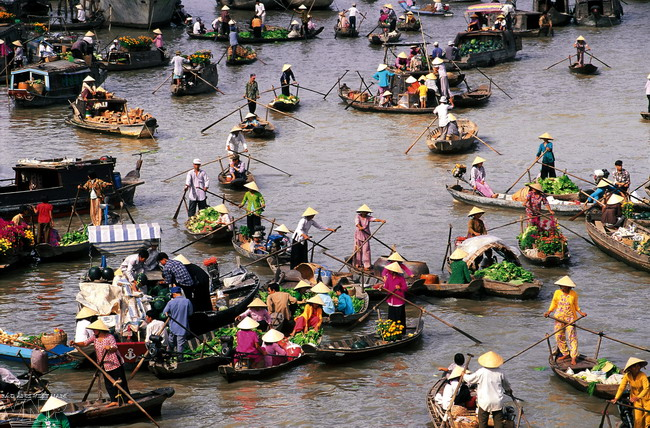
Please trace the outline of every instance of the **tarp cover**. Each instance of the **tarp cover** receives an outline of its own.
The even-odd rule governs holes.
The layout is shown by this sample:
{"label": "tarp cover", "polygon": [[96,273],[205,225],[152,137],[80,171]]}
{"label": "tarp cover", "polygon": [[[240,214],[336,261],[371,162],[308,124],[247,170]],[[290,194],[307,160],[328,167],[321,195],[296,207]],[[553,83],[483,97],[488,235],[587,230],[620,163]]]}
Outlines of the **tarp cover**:
{"label": "tarp cover", "polygon": [[89,242],[99,251],[104,255],[127,255],[136,253],[139,249],[148,247],[154,241],[160,241],[161,231],[159,223],[146,223],[144,224],[127,224],[96,226],[88,226]]}

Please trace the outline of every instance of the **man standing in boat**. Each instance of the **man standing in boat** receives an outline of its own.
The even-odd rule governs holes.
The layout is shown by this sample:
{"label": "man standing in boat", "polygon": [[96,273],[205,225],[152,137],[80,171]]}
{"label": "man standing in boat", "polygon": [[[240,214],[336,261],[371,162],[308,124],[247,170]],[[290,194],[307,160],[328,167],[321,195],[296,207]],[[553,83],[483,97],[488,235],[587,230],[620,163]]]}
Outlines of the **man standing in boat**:
{"label": "man standing in boat", "polygon": [[207,197],[206,193],[209,187],[209,178],[206,172],[200,169],[201,165],[201,160],[197,158],[193,160],[193,170],[187,172],[185,187],[185,191],[189,193],[189,201],[188,216],[191,217],[196,214],[197,206],[199,210],[207,208]]}
{"label": "man standing in boat", "polygon": [[356,17],[357,13],[359,13],[357,8],[356,7],[356,3],[353,3],[351,7],[347,10],[348,12],[348,20],[351,31],[356,31]]}
{"label": "man standing in boat", "polygon": [[309,206],[303,213],[301,218],[292,236],[292,246],[290,266],[291,270],[301,263],[306,263],[309,261],[308,256],[308,242],[311,238],[308,234],[312,226],[322,231],[326,230],[332,232],[336,232],[336,230],[332,228],[326,228],[317,223],[314,219],[314,216],[319,212]]}
{"label": "man standing in boat", "polygon": [[258,84],[256,81],[256,73],[251,73],[248,81],[245,88],[245,93],[244,98],[248,99],[248,108],[250,113],[255,114],[256,109],[257,105],[255,101],[260,98]]}
{"label": "man standing in boat", "polygon": [[262,27],[264,26],[266,18],[266,14],[265,5],[260,1],[262,0],[256,0],[255,3],[255,15],[261,19],[262,23]]}
{"label": "man standing in boat", "polygon": [[79,185],[77,189],[83,189],[89,191],[90,205],[90,215],[93,226],[100,226],[102,222],[102,216],[100,204],[101,204],[104,198],[104,189],[112,185],[112,184],[97,178],[95,171],[89,170],[87,175],[89,179],[83,185]]}
{"label": "man standing in boat", "polygon": [[173,78],[176,85],[181,85],[184,73],[184,68],[182,64],[189,63],[189,60],[181,56],[181,51],[176,50],[173,59],[172,57],[171,63],[173,67]]}
{"label": "man standing in boat", "polygon": [[584,58],[585,52],[591,50],[584,37],[580,35],[576,40],[573,47],[577,49],[576,56],[576,62],[575,67],[584,67]]}

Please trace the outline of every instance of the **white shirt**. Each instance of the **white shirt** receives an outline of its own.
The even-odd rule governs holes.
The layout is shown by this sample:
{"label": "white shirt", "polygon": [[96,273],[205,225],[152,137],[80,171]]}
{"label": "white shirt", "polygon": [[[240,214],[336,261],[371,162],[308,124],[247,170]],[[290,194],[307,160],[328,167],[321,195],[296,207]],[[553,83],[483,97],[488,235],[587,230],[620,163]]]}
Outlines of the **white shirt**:
{"label": "white shirt", "polygon": [[186,177],[186,181],[185,185],[189,187],[188,192],[188,196],[191,201],[201,201],[206,199],[207,195],[203,189],[208,189],[210,184],[208,175],[204,170],[200,170],[197,175],[193,169],[187,173]]}
{"label": "white shirt", "polygon": [[515,9],[513,5],[509,3],[502,5],[501,11],[502,11],[504,15],[506,15],[515,11]]}
{"label": "white shirt", "polygon": [[193,33],[196,34],[200,34],[201,30],[201,23],[197,21],[198,22],[194,23],[193,29]]}
{"label": "white shirt", "polygon": [[444,64],[437,65],[438,69],[439,78],[443,77],[447,77],[447,75],[446,68]]}
{"label": "white shirt", "polygon": [[86,13],[84,9],[78,9],[77,14],[77,20],[81,22],[85,22],[86,20]]}
{"label": "white shirt", "polygon": [[172,58],[171,62],[173,66],[173,74],[178,76],[182,76],[183,74],[183,64],[189,62],[188,60],[178,55],[177,55]]}
{"label": "white shirt", "polygon": [[454,392],[458,384],[458,380],[454,380],[444,386],[443,394],[437,393],[435,397],[435,402],[441,406],[442,406],[443,410],[448,410],[452,402],[451,400]]}
{"label": "white shirt", "polygon": [[220,25],[221,19],[222,18],[218,17],[216,19],[212,21],[211,25],[212,27],[215,31],[219,29]]}
{"label": "white shirt", "polygon": [[448,118],[448,110],[452,108],[449,104],[441,103],[434,110],[434,115],[435,113],[438,117],[439,126],[442,127],[447,125],[449,121]]}
{"label": "white shirt", "polygon": [[434,10],[437,12],[442,12],[443,10],[443,4],[441,3],[435,3]]}
{"label": "white shirt", "polygon": [[505,391],[512,390],[504,375],[500,369],[490,369],[483,367],[473,373],[465,373],[464,380],[469,384],[478,384],[477,391],[477,402],[479,407],[487,412],[491,412],[503,409],[503,400]]}
{"label": "white shirt", "polygon": [[650,79],[646,81],[645,89],[646,95],[650,95]]}
{"label": "white shirt", "polygon": [[349,17],[356,17],[358,10],[356,7],[351,7],[348,9],[349,15]]}
{"label": "white shirt", "polygon": [[149,343],[150,341],[149,339],[151,335],[158,335],[162,336],[163,341],[161,342],[166,346],[168,337],[167,329],[163,330],[164,322],[159,320],[152,320],[152,322],[147,324],[146,328],[146,332],[145,343]]}
{"label": "white shirt", "polygon": [[227,224],[228,226],[228,230],[232,231],[234,229],[232,217],[228,214],[221,214],[218,220],[217,224]]}
{"label": "white shirt", "polygon": [[261,2],[255,4],[255,14],[259,16],[261,17],[259,18],[265,19],[263,18],[265,15],[265,7],[263,3]]}
{"label": "white shirt", "polygon": [[247,146],[245,138],[242,132],[236,132],[234,133],[230,133],[227,139],[226,149],[229,154],[233,154],[234,151],[240,153],[247,150]]}
{"label": "white shirt", "polygon": [[292,236],[292,241],[300,242],[304,241],[303,234],[309,236],[309,231],[312,226],[320,230],[326,230],[326,228],[317,223],[315,220],[308,220],[303,217],[299,222]]}
{"label": "white shirt", "polygon": [[76,326],[74,342],[84,342],[90,338],[94,334],[92,330],[86,328],[92,323],[86,319],[82,319],[76,322]]}
{"label": "white shirt", "polygon": [[131,282],[135,281],[135,277],[140,273],[144,273],[144,265],[139,260],[138,254],[134,254],[126,257],[120,266],[122,273],[127,279],[130,283]]}

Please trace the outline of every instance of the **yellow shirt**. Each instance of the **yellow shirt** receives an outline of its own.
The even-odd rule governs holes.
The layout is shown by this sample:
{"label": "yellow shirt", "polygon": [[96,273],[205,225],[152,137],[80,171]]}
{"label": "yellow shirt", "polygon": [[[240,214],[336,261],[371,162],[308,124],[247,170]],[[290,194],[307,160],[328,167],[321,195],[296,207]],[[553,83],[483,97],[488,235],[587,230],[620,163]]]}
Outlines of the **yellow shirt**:
{"label": "yellow shirt", "polygon": [[419,98],[420,97],[426,97],[428,93],[428,89],[426,85],[422,85],[418,87]]}
{"label": "yellow shirt", "polygon": [[644,408],[648,398],[648,393],[650,390],[650,384],[647,375],[641,371],[634,379],[630,373],[625,373],[621,383],[616,394],[615,399],[618,400],[625,390],[627,385],[629,385],[631,396],[635,396],[642,400],[640,403]]}
{"label": "yellow shirt", "polygon": [[16,225],[21,225],[23,222],[24,224],[24,218],[23,214],[19,213],[12,218],[12,222]]}
{"label": "yellow shirt", "polygon": [[[570,309],[574,318],[578,317],[577,316],[577,312],[581,310],[578,303],[578,297],[577,293],[573,290],[571,290],[567,297],[569,299]],[[564,294],[563,290],[556,290],[554,293],[553,298],[548,310],[549,312],[553,312],[557,308],[560,301]]]}

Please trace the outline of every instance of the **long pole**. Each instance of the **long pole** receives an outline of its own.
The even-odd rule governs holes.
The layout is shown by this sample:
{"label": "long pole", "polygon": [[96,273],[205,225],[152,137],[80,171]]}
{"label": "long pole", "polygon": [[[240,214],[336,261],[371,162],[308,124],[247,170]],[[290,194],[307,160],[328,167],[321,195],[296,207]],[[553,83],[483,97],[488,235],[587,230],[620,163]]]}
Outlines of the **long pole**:
{"label": "long pole", "polygon": [[474,139],[475,138],[480,142],[486,146],[499,155],[503,155],[502,154],[476,135],[474,135]]}
{"label": "long pole", "polygon": [[219,88],[213,85],[209,82],[193,71],[188,69],[185,69],[194,75],[198,78],[216,91],[224,95],[226,95]]}
{"label": "long pole", "polygon": [[185,198],[188,188],[185,188],[182,196],[180,200],[176,210],[172,219],[175,220],[177,219],[182,205],[185,200]]}
{"label": "long pole", "polygon": [[244,97],[248,100],[254,103],[283,115],[298,121],[312,128],[313,129],[315,129],[315,127],[308,123],[296,117],[276,109],[272,107],[258,102],[247,97]]}
{"label": "long pole", "polygon": [[[96,370],[94,374],[90,384],[82,399],[82,402],[85,402],[87,399],[92,390],[92,388],[96,380],[99,376],[100,374],[100,370]],[[104,364],[103,363],[107,354],[107,352],[105,352],[99,364],[100,366]]]}
{"label": "long pole", "polygon": [[481,70],[478,67],[474,68],[478,71],[485,77],[493,84],[502,92],[511,99],[514,99],[497,84]]}
{"label": "long pole", "polygon": [[[354,259],[355,256],[361,249],[385,224],[385,222],[381,222],[383,223],[377,227],[373,233],[369,236],[359,245],[357,247],[351,256],[349,256],[346,260],[345,265],[349,265],[350,261]],[[338,273],[342,270],[343,266],[336,272]]]}
{"label": "long pole", "polygon": [[391,255],[393,251],[394,253],[395,251],[394,247],[392,247],[387,244],[375,236],[372,237],[372,238],[385,247],[391,251]]}
{"label": "long pole", "polygon": [[474,354],[468,354],[468,358],[465,363],[463,367],[463,371],[462,371],[452,395],[450,402],[451,403],[445,413],[444,420],[449,420],[449,416],[453,406],[453,404],[463,382],[464,376],[466,373],[469,366],[470,361]]}
{"label": "long pole", "polygon": [[295,83],[291,83],[292,86],[295,86],[301,88],[301,89],[316,93],[320,95],[326,96],[327,95],[323,93],[306,87],[298,85]]}
{"label": "long pole", "polygon": [[[348,110],[354,103],[360,100],[363,94],[361,93],[359,93],[355,95],[351,102],[347,104],[344,110]],[[373,81],[370,86],[371,86],[375,83]],[[361,90],[361,86],[360,84],[360,88]]]}
{"label": "long pole", "polygon": [[351,326],[347,328],[347,332],[353,329],[358,324],[364,321],[382,304],[391,296],[387,295],[369,311],[360,318],[355,321]]}
{"label": "long pole", "polygon": [[434,123],[434,122],[438,120],[438,119],[437,115],[429,124],[424,130],[408,148],[405,152],[404,154],[408,154],[409,152],[422,137],[430,128]]}
{"label": "long pole", "polygon": [[[173,253],[177,253],[181,250],[198,242],[220,231],[225,228],[230,226],[229,224],[225,224],[221,226],[210,232],[205,235],[204,235],[177,249],[171,252]],[[237,221],[242,219],[248,215],[249,214],[244,214],[243,216],[239,217],[232,222],[231,224],[233,224]]]}
{"label": "long pole", "polygon": [[560,226],[564,228],[570,232],[581,238],[593,246],[596,246],[592,241],[586,238],[580,234],[559,223],[556,219],[542,213],[540,213],[541,216],[553,221],[554,221]]}
{"label": "long pole", "polygon": [[568,57],[563,59],[562,60],[557,62],[546,68],[544,69],[547,70],[567,60],[567,59],[571,60],[569,59],[573,56],[572,55]]}
{"label": "long pole", "polygon": [[201,130],[200,132],[203,133],[207,130],[233,114],[248,106],[248,104],[246,104],[236,109],[230,113],[224,116],[220,119],[214,122]]}
{"label": "long pole", "polygon": [[347,68],[345,72],[342,76],[339,77],[337,81],[324,96],[323,99],[327,99],[326,98],[331,92],[340,82],[341,80],[349,71]]}
{"label": "long pole", "polygon": [[152,94],[155,94],[172,76],[171,72],[163,81],[159,86],[152,91]]}
{"label": "long pole", "polygon": [[[143,364],[150,353],[149,348],[148,348],[146,353],[141,358],[141,359],[130,375],[129,380],[132,380],[140,369]],[[167,326],[171,318],[167,318],[164,323],[162,327],[157,333],[157,335],[161,335]],[[81,401],[85,401],[85,399]]]}
{"label": "long pole", "polygon": [[575,175],[571,173],[568,173],[566,169],[563,170],[551,165],[546,164],[543,162],[537,162],[543,165],[549,167],[564,174],[572,177],[582,181],[593,185],[594,183],[593,182]]}
{"label": "long pole", "polygon": [[336,232],[341,226],[337,226],[334,230],[335,231],[331,231],[322,238],[317,242],[313,242],[315,243],[312,245],[311,253],[310,262],[313,262],[315,247],[317,246],[330,236],[332,234]]}
{"label": "long pole", "polygon": [[111,376],[95,361],[90,357],[78,346],[74,345],[78,352],[80,353],[89,361],[104,375],[106,379],[110,382],[125,395],[128,399],[132,401],[135,406],[150,420],[158,427],[160,428],[160,426],[147,412],[120,384]]}
{"label": "long pole", "polygon": [[69,221],[66,232],[67,233],[69,232],[71,225],[73,216],[76,211],[76,206],[78,199],[80,191],[80,190],[78,187],[75,198],[70,215]]}
{"label": "long pole", "polygon": [[[168,182],[172,179],[179,176],[187,173],[188,172],[193,170],[194,169],[190,168],[165,179],[161,180],[163,182]],[[208,162],[202,164],[201,166],[206,166],[213,163],[217,162],[223,159],[227,158],[227,156],[222,156],[218,158]]]}
{"label": "long pole", "polygon": [[537,162],[545,153],[545,152],[541,154],[535,159],[535,160],[518,178],[504,193],[506,193],[506,194],[523,178],[526,174]]}
{"label": "long pole", "polygon": [[444,267],[447,261],[447,257],[451,248],[451,241],[452,231],[453,227],[452,224],[449,224],[449,225],[448,243],[446,249],[445,254],[442,261],[441,270],[444,270]]}
{"label": "long pole", "polygon": [[289,176],[293,175],[289,173],[265,162],[255,158],[247,154],[234,151],[232,152],[238,155],[247,157],[252,160],[256,161],[262,164],[272,168]]}
{"label": "long pole", "polygon": [[599,59],[590,53],[588,52],[586,52],[587,54],[588,55],[594,59],[595,59],[604,65],[609,68],[611,68],[610,66]]}

